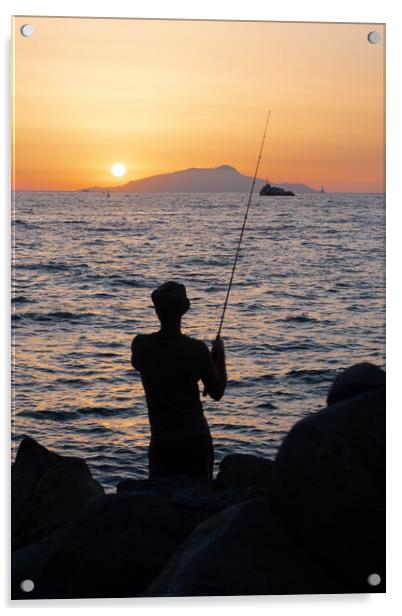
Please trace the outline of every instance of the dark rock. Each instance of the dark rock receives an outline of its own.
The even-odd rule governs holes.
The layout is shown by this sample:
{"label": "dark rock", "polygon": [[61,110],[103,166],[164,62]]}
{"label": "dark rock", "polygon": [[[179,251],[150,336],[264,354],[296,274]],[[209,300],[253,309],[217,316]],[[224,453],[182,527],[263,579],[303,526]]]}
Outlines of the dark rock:
{"label": "dark rock", "polygon": [[46,449],[29,437],[24,437],[20,445],[12,470],[12,546],[14,550],[39,540],[45,536],[66,525],[71,518],[92,498],[104,492],[102,486],[92,478],[91,474],[85,462],[79,458],[63,457]]}
{"label": "dark rock", "polygon": [[205,516],[214,514],[218,511],[238,503],[266,495],[266,490],[257,486],[244,486],[236,488],[224,488],[222,482],[179,476],[141,480],[129,479],[121,481],[117,487],[118,494],[129,492],[133,494],[146,496],[151,495],[164,498],[175,504],[181,503],[204,512]]}
{"label": "dark rock", "polygon": [[140,596],[192,596],[313,593],[335,593],[344,591],[344,586],[324,569],[319,561],[315,561],[297,543],[288,529],[273,511],[267,499],[258,499],[233,506],[209,518],[195,530],[171,560],[165,569]]}
{"label": "dark rock", "polygon": [[[193,486],[187,478],[167,478],[155,480],[127,480],[119,484],[119,494],[94,499],[73,521],[59,542],[41,565],[41,575],[36,577],[35,589],[29,598],[53,598],[134,596],[146,587],[159,574],[183,541],[190,535],[194,528],[208,517],[234,504],[258,497],[262,492],[255,488],[245,488],[234,490],[215,490],[212,482],[196,482]],[[24,563],[27,570],[29,564]]]}
{"label": "dark rock", "polygon": [[[335,577],[344,580],[347,592],[384,592],[385,584],[385,390],[383,378],[373,379],[379,369],[368,368],[365,377],[360,366],[347,371],[338,378],[331,391],[340,393],[342,384],[347,383],[339,402],[297,423],[286,437],[278,453],[275,464],[271,491],[273,503],[278,514],[292,531],[297,541]],[[383,581],[378,587],[368,587],[367,578],[372,573],[379,573]],[[367,383],[366,392],[362,392],[363,382]],[[346,390],[351,397],[344,397]],[[379,384],[373,388],[374,381]]]}
{"label": "dark rock", "polygon": [[195,507],[152,494],[138,493],[122,493],[118,495],[109,495],[93,500],[83,512],[74,520],[64,538],[53,552],[42,570],[42,575],[35,588],[35,597],[46,598],[123,597],[134,596],[151,582],[162,569],[181,543],[206,516],[206,512]]}
{"label": "dark rock", "polygon": [[212,480],[195,478],[185,476],[171,476],[151,479],[127,479],[123,480],[117,484],[117,493],[128,492],[138,492],[165,494],[171,495],[172,493],[184,491],[194,495],[195,498],[202,496],[208,495],[213,489],[214,484]]}
{"label": "dark rock", "polygon": [[23,580],[29,579],[35,582],[41,577],[44,565],[48,560],[52,551],[65,534],[67,529],[63,528],[49,535],[47,535],[40,540],[30,544],[13,552],[11,562],[11,594],[13,599],[31,599],[33,594],[21,591],[20,585]]}
{"label": "dark rock", "polygon": [[386,383],[386,376],[385,372],[375,365],[367,363],[359,363],[341,372],[335,379],[333,384],[330,389],[327,399],[327,404],[330,405],[379,387],[385,387]]}
{"label": "dark rock", "polygon": [[259,457],[253,455],[239,454],[229,454],[220,462],[220,470],[217,479],[221,486],[225,488],[238,488],[254,486],[268,489],[271,481],[274,463],[272,460]]}

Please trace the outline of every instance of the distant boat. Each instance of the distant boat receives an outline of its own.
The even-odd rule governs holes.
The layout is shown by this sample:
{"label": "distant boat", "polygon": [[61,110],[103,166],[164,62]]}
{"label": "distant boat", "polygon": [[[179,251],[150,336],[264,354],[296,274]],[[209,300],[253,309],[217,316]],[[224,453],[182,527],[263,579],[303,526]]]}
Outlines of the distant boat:
{"label": "distant boat", "polygon": [[321,187],[320,193],[323,194],[325,193],[324,187]]}
{"label": "distant boat", "polygon": [[260,191],[259,195],[262,196],[296,196],[294,195],[296,194],[289,190],[286,190],[280,187],[276,187],[272,186],[268,183],[266,183],[262,188]]}

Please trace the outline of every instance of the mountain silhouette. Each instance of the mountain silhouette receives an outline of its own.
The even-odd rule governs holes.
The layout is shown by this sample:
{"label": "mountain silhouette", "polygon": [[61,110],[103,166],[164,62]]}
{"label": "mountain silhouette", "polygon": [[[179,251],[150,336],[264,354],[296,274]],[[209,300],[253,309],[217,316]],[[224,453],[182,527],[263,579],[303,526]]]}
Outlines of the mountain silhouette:
{"label": "mountain silhouette", "polygon": [[[123,192],[183,192],[196,193],[233,192],[246,193],[250,191],[253,178],[242,174],[230,165],[223,165],[212,168],[191,168],[174,172],[156,175],[132,181],[117,187],[93,187],[89,190],[95,191],[104,190]],[[317,191],[307,185],[303,184],[279,183],[283,188],[298,193],[312,193]],[[257,178],[255,185],[255,191],[259,191],[266,181]]]}

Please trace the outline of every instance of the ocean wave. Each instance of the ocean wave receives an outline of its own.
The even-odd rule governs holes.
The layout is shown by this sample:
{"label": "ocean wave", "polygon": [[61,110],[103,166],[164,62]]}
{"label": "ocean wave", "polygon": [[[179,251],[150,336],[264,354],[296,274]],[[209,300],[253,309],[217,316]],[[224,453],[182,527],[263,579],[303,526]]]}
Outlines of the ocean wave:
{"label": "ocean wave", "polygon": [[73,219],[71,220],[61,220],[60,219],[59,224],[79,224],[85,226],[87,223],[88,222],[82,219]]}
{"label": "ocean wave", "polygon": [[285,352],[312,351],[316,351],[320,350],[324,351],[327,350],[327,345],[322,345],[318,343],[313,340],[303,340],[305,341],[291,342],[287,342],[275,345],[272,345],[269,347],[271,352],[278,353]]}
{"label": "ocean wave", "polygon": [[91,246],[94,245],[94,246],[103,245],[107,245],[114,242],[113,241],[112,239],[108,240],[97,238],[97,239],[85,241],[85,245]]}
{"label": "ocean wave", "polygon": [[31,410],[25,410],[18,413],[18,416],[30,417],[34,419],[44,420],[44,419],[56,421],[74,420],[78,415],[84,417],[90,415],[104,417],[108,417],[118,415],[120,416],[127,411],[132,413],[132,407],[128,407],[125,409],[103,406],[90,406],[86,407],[80,407],[67,410],[43,410],[39,411]]}
{"label": "ocean wave", "polygon": [[271,374],[265,374],[259,376],[252,380],[257,381],[273,381],[277,380],[277,377],[275,375]]}
{"label": "ocean wave", "polygon": [[207,257],[193,257],[188,260],[189,264],[192,265],[212,266],[216,266],[221,267],[226,265],[227,263],[227,259],[216,259],[212,258],[205,256]]}
{"label": "ocean wave", "polygon": [[128,227],[115,224],[117,225],[113,226],[107,226],[91,227],[89,230],[90,233],[104,233],[111,232],[115,233],[122,232],[126,232],[130,229]]}
{"label": "ocean wave", "polygon": [[275,376],[271,374],[267,374],[254,377],[250,377],[246,378],[229,380],[228,383],[229,386],[244,387],[250,387],[254,386],[258,382],[265,381],[269,381],[271,382],[276,380]]}
{"label": "ocean wave", "polygon": [[13,303],[35,303],[35,300],[34,300],[22,295],[18,295],[20,296],[14,296],[11,301]]}
{"label": "ocean wave", "polygon": [[109,278],[108,283],[112,286],[118,286],[116,287],[125,286],[129,287],[140,288],[146,286],[143,281],[141,281],[120,276],[118,277]]}
{"label": "ocean wave", "polygon": [[85,280],[90,281],[98,282],[112,288],[125,286],[129,287],[142,288],[153,288],[158,285],[153,280],[145,279],[134,278],[130,276],[111,274],[95,274],[91,273],[85,275]]}
{"label": "ocean wave", "polygon": [[285,376],[286,379],[294,379],[301,380],[308,383],[322,383],[323,380],[327,381],[332,380],[337,375],[338,371],[334,369],[301,369],[299,370],[295,369],[286,373]]}
{"label": "ocean wave", "polygon": [[239,425],[228,422],[214,422],[214,429],[219,430],[223,430],[228,431],[235,434],[237,433],[245,437],[250,436],[262,434],[266,432],[265,426],[261,427],[257,427],[256,425],[247,424],[243,423]]}
{"label": "ocean wave", "polygon": [[18,269],[21,269],[33,271],[67,271],[71,269],[71,266],[65,263],[59,262],[49,262],[47,263],[19,263],[14,266]]}
{"label": "ocean wave", "polygon": [[32,228],[37,228],[37,225],[33,223],[30,223],[20,219],[15,219],[11,221],[13,225],[19,225],[25,228],[34,229]]}
{"label": "ocean wave", "polygon": [[85,406],[74,409],[74,412],[80,415],[93,415],[105,417],[121,415],[127,412],[132,412],[133,410],[132,406],[124,408],[107,406]]}
{"label": "ocean wave", "polygon": [[120,348],[124,346],[122,343],[110,341],[111,342],[98,341],[94,343],[94,346],[100,348]]}
{"label": "ocean wave", "polygon": [[268,410],[273,410],[277,408],[277,407],[274,403],[267,401],[261,403],[256,405],[257,408],[260,408]]}
{"label": "ocean wave", "polygon": [[95,434],[112,433],[114,430],[103,425],[95,424],[97,425],[92,425],[88,427],[85,431],[85,433],[90,432]]}
{"label": "ocean wave", "polygon": [[73,413],[70,411],[54,411],[48,410],[38,411],[26,410],[18,413],[17,416],[29,417],[34,419],[43,420],[62,421],[70,419],[73,417]]}
{"label": "ocean wave", "polygon": [[76,313],[65,311],[55,311],[51,312],[45,313],[30,312],[26,312],[19,314],[12,314],[12,320],[22,320],[29,319],[41,322],[52,321],[72,321],[83,320],[88,319],[92,317],[97,316],[95,313],[88,312],[84,313]]}
{"label": "ocean wave", "polygon": [[306,315],[297,315],[293,316],[291,315],[279,320],[286,322],[297,322],[301,323],[312,322],[316,322],[318,321],[314,317],[310,317]]}

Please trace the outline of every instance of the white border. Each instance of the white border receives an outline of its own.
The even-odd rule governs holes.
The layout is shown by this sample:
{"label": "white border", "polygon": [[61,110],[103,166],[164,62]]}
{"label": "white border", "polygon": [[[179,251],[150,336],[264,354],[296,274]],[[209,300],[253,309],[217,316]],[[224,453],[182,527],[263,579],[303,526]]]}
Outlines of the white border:
{"label": "white border", "polygon": [[[133,608],[138,612],[155,612],[160,610],[169,615],[178,610],[225,612],[244,614],[245,609],[250,609],[255,613],[288,614],[296,612],[300,616],[315,614],[335,614],[372,615],[397,613],[402,604],[398,594],[401,571],[401,478],[400,474],[401,426],[401,409],[397,402],[397,371],[401,363],[399,350],[401,306],[400,246],[401,224],[401,146],[402,128],[401,124],[402,94],[400,71],[402,53],[401,16],[399,2],[391,0],[338,0],[333,3],[309,0],[282,0],[276,3],[254,0],[238,3],[234,0],[204,0],[199,4],[182,0],[154,1],[143,3],[127,0],[92,1],[86,0],[43,0],[17,1],[3,0],[0,7],[0,23],[2,38],[2,123],[3,147],[1,151],[1,170],[4,188],[1,227],[2,263],[0,269],[0,282],[5,300],[1,303],[3,331],[0,359],[3,397],[2,454],[4,486],[9,487],[9,350],[9,255],[3,247],[10,246],[9,239],[9,44],[11,15],[35,15],[225,19],[251,19],[287,21],[322,21],[387,23],[387,332],[388,416],[388,553],[389,557],[387,595],[343,596],[302,596],[247,598],[159,599],[130,599],[75,601],[9,602],[9,575],[0,574],[2,603],[8,609],[20,610],[27,608],[38,610],[48,607],[55,609],[65,608],[77,614],[84,610],[112,609],[116,607]],[[2,563],[9,563],[9,498],[2,499],[6,506],[2,508],[2,528],[6,540]]]}

